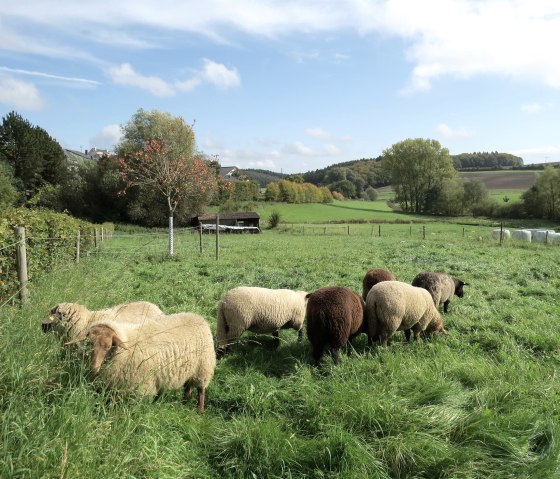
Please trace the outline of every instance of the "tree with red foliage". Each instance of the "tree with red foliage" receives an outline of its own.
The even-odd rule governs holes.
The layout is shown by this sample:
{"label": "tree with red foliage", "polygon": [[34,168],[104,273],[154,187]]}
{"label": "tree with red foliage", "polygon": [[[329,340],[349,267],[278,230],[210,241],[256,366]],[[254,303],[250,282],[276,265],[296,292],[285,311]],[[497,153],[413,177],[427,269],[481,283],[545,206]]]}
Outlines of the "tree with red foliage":
{"label": "tree with red foliage", "polygon": [[183,119],[159,112],[145,112],[140,109],[130,122],[123,128],[125,135],[119,149],[120,174],[126,184],[124,192],[135,186],[142,186],[163,195],[167,202],[169,217],[169,253],[172,257],[174,253],[173,236],[173,216],[180,202],[208,202],[216,188],[216,179],[213,171],[203,154],[196,152],[195,137],[192,126],[185,123]]}

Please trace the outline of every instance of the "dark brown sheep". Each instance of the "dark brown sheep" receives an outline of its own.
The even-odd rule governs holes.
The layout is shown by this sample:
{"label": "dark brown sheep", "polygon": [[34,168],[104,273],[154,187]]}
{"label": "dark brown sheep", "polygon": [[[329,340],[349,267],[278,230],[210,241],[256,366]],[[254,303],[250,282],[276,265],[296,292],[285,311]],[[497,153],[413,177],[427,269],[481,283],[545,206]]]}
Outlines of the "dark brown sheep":
{"label": "dark brown sheep", "polygon": [[334,363],[339,364],[339,350],[361,332],[365,332],[364,311],[365,304],[359,294],[345,287],[327,286],[307,295],[307,336],[313,347],[313,356],[317,365],[320,361],[325,349],[328,345]]}
{"label": "dark brown sheep", "polygon": [[395,281],[396,279],[392,273],[387,270],[380,268],[376,268],[374,269],[370,269],[366,274],[363,279],[363,290],[362,297],[365,301],[368,293],[371,288],[378,283],[384,281]]}

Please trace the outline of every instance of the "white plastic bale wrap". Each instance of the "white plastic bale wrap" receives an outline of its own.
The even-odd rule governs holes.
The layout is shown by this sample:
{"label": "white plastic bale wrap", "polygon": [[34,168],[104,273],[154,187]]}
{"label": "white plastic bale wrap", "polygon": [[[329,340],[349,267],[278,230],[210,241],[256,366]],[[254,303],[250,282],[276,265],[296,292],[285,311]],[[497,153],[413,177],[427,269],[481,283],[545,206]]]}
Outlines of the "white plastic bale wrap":
{"label": "white plastic bale wrap", "polygon": [[550,234],[555,234],[554,230],[538,230],[533,232],[532,237],[532,241],[535,242],[543,243],[547,242],[547,238],[548,238]]}
{"label": "white plastic bale wrap", "polygon": [[512,236],[511,235],[510,231],[506,229],[501,230],[499,229],[494,229],[492,232],[492,239],[497,240],[499,241],[501,233],[503,236],[503,240],[508,239]]}
{"label": "white plastic bale wrap", "polygon": [[560,244],[560,233],[556,233],[549,233],[548,240],[549,243],[554,244]]}
{"label": "white plastic bale wrap", "polygon": [[518,230],[516,230],[512,232],[512,239],[513,239],[520,241],[527,242],[531,243],[532,235],[530,230],[522,229]]}

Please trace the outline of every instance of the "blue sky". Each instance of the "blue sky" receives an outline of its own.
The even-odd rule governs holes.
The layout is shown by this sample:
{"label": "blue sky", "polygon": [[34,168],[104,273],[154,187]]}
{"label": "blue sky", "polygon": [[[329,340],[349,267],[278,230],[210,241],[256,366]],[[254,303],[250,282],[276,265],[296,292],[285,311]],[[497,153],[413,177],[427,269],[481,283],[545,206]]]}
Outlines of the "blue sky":
{"label": "blue sky", "polygon": [[0,0],[0,116],[13,110],[43,128],[68,149],[111,148],[119,142],[120,128],[140,108],[161,110],[194,122],[199,150],[218,155],[222,165],[266,169],[285,173],[306,172],[336,163],[377,156],[394,143],[409,138],[435,138],[453,154],[494,150],[520,155],[526,163],[560,161],[560,2],[549,0],[397,0],[171,1],[122,0],[83,2],[64,0]]}

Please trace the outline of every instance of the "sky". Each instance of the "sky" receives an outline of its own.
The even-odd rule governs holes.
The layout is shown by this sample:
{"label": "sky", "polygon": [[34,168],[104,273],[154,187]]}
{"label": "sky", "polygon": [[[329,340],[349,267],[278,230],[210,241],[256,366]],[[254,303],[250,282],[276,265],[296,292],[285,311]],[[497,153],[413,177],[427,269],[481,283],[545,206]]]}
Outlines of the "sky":
{"label": "sky", "polygon": [[487,151],[508,152],[522,157],[526,164],[560,160],[560,2],[556,0],[163,0],[97,0],[89,2],[67,0],[0,0],[0,117],[14,111],[55,138],[65,149],[84,150],[93,147],[113,150],[121,135],[121,125],[127,123],[138,109],[164,111],[193,123],[199,150],[217,156],[222,166],[263,169],[290,174],[307,172],[341,162],[377,157],[393,144],[408,138],[436,139],[453,154]]}

